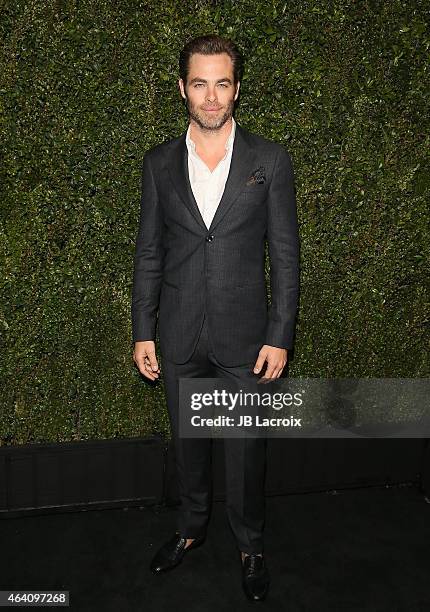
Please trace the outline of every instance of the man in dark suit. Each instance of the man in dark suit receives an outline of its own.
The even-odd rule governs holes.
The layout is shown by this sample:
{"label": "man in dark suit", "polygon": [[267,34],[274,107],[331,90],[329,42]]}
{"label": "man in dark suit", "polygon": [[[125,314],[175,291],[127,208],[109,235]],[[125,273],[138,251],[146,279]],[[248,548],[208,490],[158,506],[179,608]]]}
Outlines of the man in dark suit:
{"label": "man in dark suit", "polygon": [[[156,554],[151,564],[152,571],[156,573],[178,566],[184,555],[204,542],[210,507],[210,439],[179,437],[179,377],[216,377],[253,379],[264,372],[263,381],[272,381],[280,376],[287,362],[288,350],[292,347],[298,296],[299,241],[292,161],[288,152],[283,146],[250,132],[235,122],[232,112],[239,93],[242,66],[240,53],[233,41],[210,34],[190,41],[181,52],[179,88],[188,110],[190,120],[187,133],[151,148],[144,157],[140,222],[136,242],[132,302],[133,358],[141,373],[150,380],[156,380],[160,373],[155,350],[157,314],[165,391],[175,449],[181,503],[176,533]],[[264,599],[268,590],[269,576],[263,552],[265,446],[263,438],[225,438],[226,504],[229,521],[241,553],[243,586],[249,599]],[[271,303],[268,309],[265,278],[265,242],[269,249],[271,293]]]}

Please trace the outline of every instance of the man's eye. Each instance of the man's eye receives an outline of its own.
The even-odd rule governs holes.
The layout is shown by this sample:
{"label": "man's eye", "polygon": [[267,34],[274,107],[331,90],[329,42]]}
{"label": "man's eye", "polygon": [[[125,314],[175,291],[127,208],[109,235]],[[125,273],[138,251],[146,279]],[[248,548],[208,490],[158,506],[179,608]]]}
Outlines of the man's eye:
{"label": "man's eye", "polygon": [[[203,86],[205,85],[202,83],[196,83],[195,85],[194,83],[194,88],[197,88]],[[227,84],[221,83],[219,85],[224,88],[227,88],[228,86]]]}

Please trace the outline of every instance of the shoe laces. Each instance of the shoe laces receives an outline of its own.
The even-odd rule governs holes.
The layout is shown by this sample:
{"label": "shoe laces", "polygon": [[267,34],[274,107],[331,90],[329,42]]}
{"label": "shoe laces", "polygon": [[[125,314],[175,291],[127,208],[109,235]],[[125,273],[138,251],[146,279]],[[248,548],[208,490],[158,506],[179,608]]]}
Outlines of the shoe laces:
{"label": "shoe laces", "polygon": [[264,561],[263,557],[257,554],[250,554],[245,557],[244,562],[248,574],[256,574],[263,567]]}

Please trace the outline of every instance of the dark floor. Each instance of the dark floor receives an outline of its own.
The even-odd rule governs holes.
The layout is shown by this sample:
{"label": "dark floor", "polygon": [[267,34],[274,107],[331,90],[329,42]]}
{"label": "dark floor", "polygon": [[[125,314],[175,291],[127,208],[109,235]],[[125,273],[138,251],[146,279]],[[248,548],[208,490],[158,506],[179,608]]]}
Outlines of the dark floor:
{"label": "dark floor", "polygon": [[265,541],[267,562],[271,576],[271,588],[266,602],[247,602],[241,588],[239,556],[227,520],[223,501],[214,503],[207,540],[203,546],[189,553],[179,567],[156,577],[149,572],[148,565],[157,548],[175,532],[175,509],[121,509],[67,513],[0,520],[1,562],[0,589],[66,589],[70,591],[70,608],[77,611],[129,612],[142,611],[237,611],[259,607],[269,610],[312,611],[430,612],[430,504],[413,485],[393,487],[347,490],[335,493],[314,493],[267,498]]}

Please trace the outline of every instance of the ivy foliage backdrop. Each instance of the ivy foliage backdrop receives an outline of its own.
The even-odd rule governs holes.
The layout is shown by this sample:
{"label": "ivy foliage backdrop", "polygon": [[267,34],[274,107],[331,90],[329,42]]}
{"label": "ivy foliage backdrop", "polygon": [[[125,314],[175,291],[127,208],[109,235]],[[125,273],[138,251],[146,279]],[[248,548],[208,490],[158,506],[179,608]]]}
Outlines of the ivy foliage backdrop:
{"label": "ivy foliage backdrop", "polygon": [[425,270],[429,243],[426,227],[429,186],[428,2],[422,1],[229,1],[126,1],[7,0],[2,4],[0,65],[1,211],[1,405],[0,444],[142,436],[155,432],[170,435],[162,385],[148,384],[138,373],[132,361],[130,309],[133,253],[138,221],[142,159],[149,146],[181,134],[188,122],[177,86],[177,57],[185,41],[197,35],[215,32],[234,38],[244,53],[246,65],[236,117],[240,125],[287,146],[294,163],[301,241],[301,295],[295,349],[288,375],[308,377],[419,377],[428,375],[425,346],[426,301]]}

